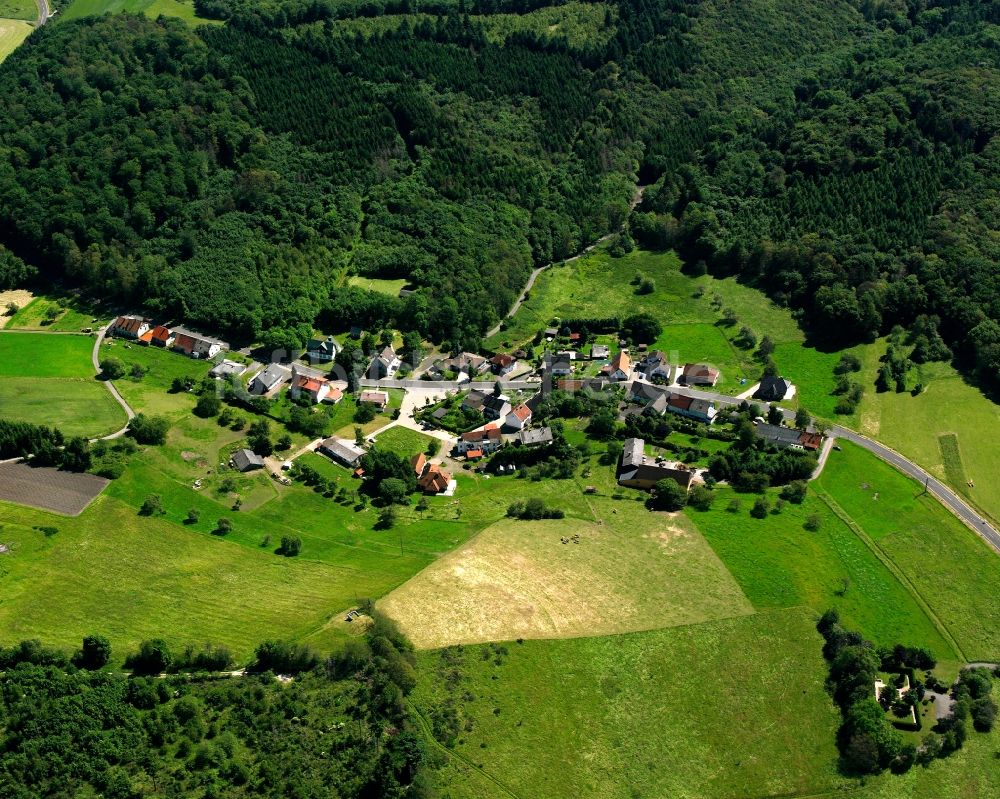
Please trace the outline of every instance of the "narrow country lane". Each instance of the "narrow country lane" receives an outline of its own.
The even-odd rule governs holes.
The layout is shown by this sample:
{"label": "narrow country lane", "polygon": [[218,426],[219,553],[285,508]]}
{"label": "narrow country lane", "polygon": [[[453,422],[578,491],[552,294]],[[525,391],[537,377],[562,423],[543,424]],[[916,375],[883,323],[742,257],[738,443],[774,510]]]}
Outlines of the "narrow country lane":
{"label": "narrow country lane", "polygon": [[[121,395],[111,380],[102,381],[113,397],[125,411],[127,416],[127,423],[119,430],[95,440],[111,440],[116,439],[124,435],[128,427],[128,423],[136,416],[135,412]],[[92,363],[95,370],[95,375],[100,375],[100,349],[107,331],[107,325],[97,332],[94,347],[92,351]]]}

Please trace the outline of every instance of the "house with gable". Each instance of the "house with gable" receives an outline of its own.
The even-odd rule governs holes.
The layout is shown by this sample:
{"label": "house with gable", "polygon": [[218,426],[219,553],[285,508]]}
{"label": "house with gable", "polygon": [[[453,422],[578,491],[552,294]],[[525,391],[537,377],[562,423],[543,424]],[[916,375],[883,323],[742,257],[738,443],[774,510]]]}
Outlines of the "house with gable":
{"label": "house with gable", "polygon": [[108,333],[118,338],[138,339],[146,333],[150,328],[149,323],[141,317],[130,315],[124,315],[116,318],[114,322],[109,326]]}

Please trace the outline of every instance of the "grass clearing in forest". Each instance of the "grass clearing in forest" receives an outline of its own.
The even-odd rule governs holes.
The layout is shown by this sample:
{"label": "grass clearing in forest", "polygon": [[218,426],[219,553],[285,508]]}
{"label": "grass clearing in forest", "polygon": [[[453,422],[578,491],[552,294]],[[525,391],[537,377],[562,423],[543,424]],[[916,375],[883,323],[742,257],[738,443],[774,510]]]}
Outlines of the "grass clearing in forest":
{"label": "grass clearing in forest", "polygon": [[164,15],[179,18],[192,25],[211,24],[223,24],[221,20],[200,18],[196,14],[193,0],[74,0],[61,16],[64,20],[120,12],[142,13],[149,17],[154,18]]}
{"label": "grass clearing in forest", "polygon": [[596,498],[589,501],[594,517],[536,521],[504,519],[488,527],[465,546],[436,562],[380,602],[380,608],[395,618],[418,647],[427,648],[463,643],[529,638],[546,638],[600,635],[694,623],[750,613],[753,608],[714,553],[683,516],[649,512],[639,503]]}
{"label": "grass clearing in forest", "polygon": [[23,304],[15,315],[9,319],[6,328],[12,330],[30,330],[46,332],[61,332],[80,333],[84,329],[89,327],[96,330],[104,323],[99,312],[85,302],[75,297],[60,297],[38,296]]}
{"label": "grass clearing in forest", "polygon": [[445,767],[432,773],[434,783],[455,799],[479,799],[481,781],[466,781],[473,765],[509,790],[491,790],[486,795],[544,796],[548,799],[630,799],[635,796],[680,799],[714,799],[819,793],[846,783],[836,772],[835,732],[840,718],[824,688],[826,669],[812,612],[798,608],[662,630],[595,638],[481,645],[419,653],[418,686],[411,698],[430,726],[445,730],[449,706],[454,708],[458,725],[452,756],[442,757]]}
{"label": "grass clearing in forest", "polygon": [[349,286],[360,288],[398,298],[400,290],[406,287],[408,282],[406,279],[384,279],[372,278],[365,276],[351,276],[348,280]]}

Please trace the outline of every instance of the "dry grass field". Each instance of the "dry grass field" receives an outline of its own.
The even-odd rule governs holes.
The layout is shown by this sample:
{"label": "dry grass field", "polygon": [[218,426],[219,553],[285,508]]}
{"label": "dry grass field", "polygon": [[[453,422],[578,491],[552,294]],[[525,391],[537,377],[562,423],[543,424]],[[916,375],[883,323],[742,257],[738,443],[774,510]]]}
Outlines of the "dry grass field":
{"label": "dry grass field", "polygon": [[682,516],[648,512],[640,503],[596,498],[593,502],[596,520],[565,519],[528,522],[506,519],[491,525],[465,546],[440,559],[379,602],[379,606],[398,621],[417,647],[425,648],[497,640],[581,637],[645,630],[750,614],[753,607],[699,532]]}

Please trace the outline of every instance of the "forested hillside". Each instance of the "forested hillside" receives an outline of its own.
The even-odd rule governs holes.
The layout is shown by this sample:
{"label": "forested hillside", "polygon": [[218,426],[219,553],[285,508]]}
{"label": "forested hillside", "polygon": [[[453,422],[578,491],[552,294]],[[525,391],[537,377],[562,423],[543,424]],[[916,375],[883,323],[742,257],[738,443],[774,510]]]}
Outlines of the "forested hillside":
{"label": "forested hillside", "polygon": [[[972,366],[994,375],[1000,363],[1000,287],[996,275],[997,152],[999,20],[995,4],[973,0],[865,3],[773,0],[625,0],[601,5],[603,14],[539,0],[407,2],[198,0],[199,14],[226,20],[226,26],[192,30],[176,21],[125,16],[69,21],[42,29],[0,68],[0,244],[9,250],[0,267],[0,283],[15,284],[32,277],[19,259],[53,277],[242,338],[296,343],[318,319],[323,326],[396,324],[457,348],[471,347],[517,296],[531,267],[566,257],[626,221],[636,183],[655,183],[631,222],[634,235],[652,247],[678,246],[692,265],[741,274],[803,312],[803,324],[836,343],[859,340],[927,315],[940,316],[940,333]],[[347,273],[405,279],[419,290],[404,300],[345,287]]]}

